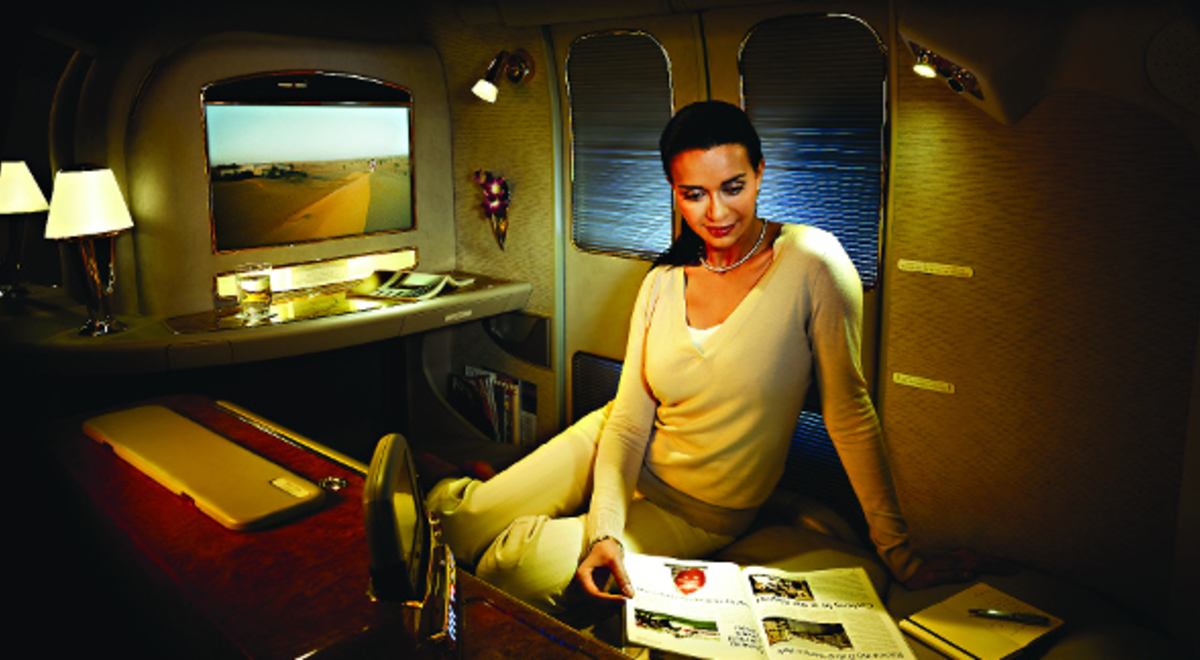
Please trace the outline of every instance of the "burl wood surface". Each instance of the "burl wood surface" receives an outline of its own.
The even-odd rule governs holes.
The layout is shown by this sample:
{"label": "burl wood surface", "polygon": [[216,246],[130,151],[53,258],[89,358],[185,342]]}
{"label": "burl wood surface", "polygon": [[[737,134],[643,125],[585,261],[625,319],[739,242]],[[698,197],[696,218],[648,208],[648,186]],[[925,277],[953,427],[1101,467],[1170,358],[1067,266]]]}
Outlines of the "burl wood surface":
{"label": "burl wood surface", "polygon": [[[229,531],[116,456],[111,450],[87,437],[73,421],[54,438],[55,455],[79,493],[96,534],[127,579],[144,583],[140,591],[154,597],[147,605],[163,616],[152,625],[167,626],[165,634],[197,657],[236,657],[263,660],[305,658],[438,658],[439,650],[414,643],[404,623],[411,611],[397,604],[374,602],[368,596],[368,555],[361,511],[362,475],[246,424],[203,397],[177,396],[146,402],[165,405],[315,483],[330,476],[345,479],[347,487],[327,494],[321,510],[263,531],[242,532]],[[458,655],[469,658],[621,658],[625,656],[516,601],[460,570],[457,576],[464,628]]]}

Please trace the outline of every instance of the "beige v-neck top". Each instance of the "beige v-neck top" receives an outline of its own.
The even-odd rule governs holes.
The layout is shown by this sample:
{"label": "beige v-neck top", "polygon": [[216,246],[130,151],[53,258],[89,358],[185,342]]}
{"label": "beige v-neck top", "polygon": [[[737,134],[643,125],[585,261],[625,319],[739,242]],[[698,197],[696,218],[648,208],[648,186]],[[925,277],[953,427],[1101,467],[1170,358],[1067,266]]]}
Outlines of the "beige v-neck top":
{"label": "beige v-neck top", "polygon": [[644,280],[633,312],[623,372],[598,449],[588,528],[589,540],[620,534],[635,487],[653,502],[714,533],[740,534],[780,480],[795,424],[814,373],[821,388],[825,422],[863,508],[877,550],[895,576],[903,581],[916,570],[884,451],[882,432],[860,370],[862,288],[856,270],[835,236],[804,225],[785,225],[775,242],[773,263],[739,305],[699,347],[692,341],[687,324],[684,270],[678,267],[655,267]]}

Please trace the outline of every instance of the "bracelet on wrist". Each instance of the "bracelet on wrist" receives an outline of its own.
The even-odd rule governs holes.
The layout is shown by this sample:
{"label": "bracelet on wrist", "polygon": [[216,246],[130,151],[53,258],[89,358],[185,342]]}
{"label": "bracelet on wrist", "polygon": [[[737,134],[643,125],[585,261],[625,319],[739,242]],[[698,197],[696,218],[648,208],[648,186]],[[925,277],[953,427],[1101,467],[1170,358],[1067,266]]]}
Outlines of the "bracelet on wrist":
{"label": "bracelet on wrist", "polygon": [[604,535],[594,540],[589,547],[589,553],[595,546],[603,541],[608,540],[612,540],[616,542],[623,554],[624,549],[623,545],[620,540],[616,537],[611,535]]}

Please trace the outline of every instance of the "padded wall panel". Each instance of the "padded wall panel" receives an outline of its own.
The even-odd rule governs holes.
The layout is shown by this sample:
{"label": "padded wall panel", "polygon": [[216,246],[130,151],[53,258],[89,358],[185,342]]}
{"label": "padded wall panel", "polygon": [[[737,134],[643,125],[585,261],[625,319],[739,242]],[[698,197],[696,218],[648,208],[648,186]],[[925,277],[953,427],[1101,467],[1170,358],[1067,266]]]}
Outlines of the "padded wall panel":
{"label": "padded wall panel", "polygon": [[[555,220],[555,163],[550,89],[557,84],[553,72],[547,70],[540,29],[531,27],[513,28],[494,24],[466,25],[460,18],[453,3],[433,3],[428,9],[428,32],[432,43],[443,55],[452,129],[454,213],[456,231],[455,258],[459,269],[527,282],[533,286],[524,311],[543,316],[556,315],[554,294],[556,281],[555,246],[558,237]],[[545,441],[560,428],[556,373],[507,353],[491,340],[478,324],[463,324],[449,334],[446,361],[457,374],[465,365],[486,366],[538,385],[538,438]],[[499,51],[519,49],[529,52],[536,66],[533,76],[517,86],[503,79],[494,105],[474,97],[470,90]],[[481,207],[483,195],[472,175],[479,168],[506,177],[512,194],[507,237],[503,250],[497,243]],[[437,388],[445,387],[440,373]]]}
{"label": "padded wall panel", "polygon": [[[894,206],[885,276],[885,349],[881,410],[894,460],[896,483],[918,547],[971,546],[1070,576],[1148,609],[1169,587],[1200,298],[1200,159],[1177,128],[1138,107],[1099,94],[1063,91],[1048,97],[1015,126],[1002,126],[943,88],[901,71],[894,167]],[[960,278],[899,271],[899,258],[972,267],[974,277]],[[941,393],[893,383],[894,371],[951,383],[955,393]]]}
{"label": "padded wall panel", "polygon": [[[454,166],[451,180],[455,193],[454,209],[457,233],[456,260],[459,269],[529,282],[534,286],[526,310],[535,314],[553,315],[555,231],[553,128],[549,92],[555,81],[547,69],[540,31],[535,28],[511,28],[497,25],[467,26],[459,20],[450,3],[444,3],[430,9],[430,31],[435,47],[443,54],[452,125]],[[518,86],[502,80],[495,104],[476,99],[470,90],[500,50],[525,49],[534,61],[534,75]],[[509,225],[505,245],[501,249],[481,208],[482,192],[471,176],[479,168],[505,177],[510,186]]]}

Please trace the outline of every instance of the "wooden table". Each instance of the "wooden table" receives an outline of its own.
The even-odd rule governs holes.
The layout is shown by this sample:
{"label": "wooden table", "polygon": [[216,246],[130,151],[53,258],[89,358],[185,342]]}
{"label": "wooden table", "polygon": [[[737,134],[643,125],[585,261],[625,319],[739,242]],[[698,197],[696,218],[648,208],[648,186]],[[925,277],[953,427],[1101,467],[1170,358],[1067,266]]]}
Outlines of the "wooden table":
{"label": "wooden table", "polygon": [[[438,657],[433,649],[422,647],[406,632],[404,606],[372,601],[368,596],[368,554],[361,514],[362,474],[246,423],[218,407],[208,398],[184,396],[156,400],[314,482],[331,477],[347,482],[341,490],[327,493],[326,504],[318,512],[274,528],[246,534],[227,530],[83,434],[77,420],[68,420],[48,431],[56,464],[62,471],[69,501],[74,502],[96,543],[94,550],[138,596],[149,617],[144,623],[162,632],[172,657],[286,659]],[[626,658],[615,650],[527,606],[460,570],[458,580],[463,630],[460,650],[463,658]]]}

